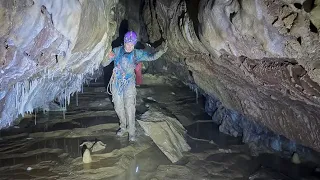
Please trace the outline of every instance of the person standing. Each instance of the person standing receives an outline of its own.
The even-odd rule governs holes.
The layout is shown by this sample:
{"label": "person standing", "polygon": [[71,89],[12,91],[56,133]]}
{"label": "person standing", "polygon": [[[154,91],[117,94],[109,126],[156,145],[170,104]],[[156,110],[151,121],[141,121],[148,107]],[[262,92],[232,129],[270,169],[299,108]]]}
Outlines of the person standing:
{"label": "person standing", "polygon": [[105,66],[109,64],[113,61],[114,63],[114,67],[112,76],[108,86],[109,91],[112,95],[112,101],[113,101],[115,110],[119,118],[120,122],[120,127],[116,134],[119,136],[123,136],[127,131],[129,134],[129,141],[136,141],[135,132],[135,117],[136,107],[135,109],[136,101],[136,82],[135,69],[137,64],[143,61],[152,61],[156,60],[162,56],[168,49],[166,41],[162,49],[154,53],[150,53],[144,50],[138,49],[134,49],[137,42],[137,35],[134,31],[130,31],[125,34],[124,39],[124,45],[113,49],[109,52],[108,57],[108,61],[103,65]]}

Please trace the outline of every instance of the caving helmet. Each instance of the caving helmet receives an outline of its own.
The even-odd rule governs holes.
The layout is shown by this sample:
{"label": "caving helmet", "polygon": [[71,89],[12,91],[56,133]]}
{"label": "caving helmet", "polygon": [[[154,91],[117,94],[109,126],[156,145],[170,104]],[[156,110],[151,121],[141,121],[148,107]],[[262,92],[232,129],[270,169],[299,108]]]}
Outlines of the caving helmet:
{"label": "caving helmet", "polygon": [[124,39],[124,43],[129,43],[130,42],[134,44],[135,46],[137,42],[137,34],[133,31],[129,31],[125,34]]}

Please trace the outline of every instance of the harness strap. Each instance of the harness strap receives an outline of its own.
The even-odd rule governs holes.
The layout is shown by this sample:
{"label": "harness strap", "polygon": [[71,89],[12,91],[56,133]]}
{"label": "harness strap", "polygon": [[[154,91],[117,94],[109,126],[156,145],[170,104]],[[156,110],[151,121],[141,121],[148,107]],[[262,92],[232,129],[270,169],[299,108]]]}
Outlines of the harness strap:
{"label": "harness strap", "polygon": [[124,89],[125,89],[130,82],[131,78],[127,79],[124,76],[122,79],[118,79],[116,78],[116,74],[114,70],[113,72],[107,87],[107,92],[109,95],[113,95],[112,90],[114,85],[115,85],[118,91],[118,95],[122,94]]}
{"label": "harness strap", "polygon": [[[107,92],[109,95],[113,95],[112,93],[112,89],[114,85],[115,85],[118,91],[119,96],[120,95],[126,87],[130,82],[130,81],[133,76],[130,76],[126,75],[121,77],[121,79],[117,76],[117,72],[115,71],[119,70],[118,74],[119,73],[122,74],[123,72],[121,73],[122,69],[117,67],[118,64],[122,57],[124,53],[124,47],[121,47],[119,51],[115,60],[115,68],[114,66],[113,72],[107,87]],[[136,64],[135,56],[135,52],[134,50],[131,54],[130,52],[130,58],[128,59],[135,61],[132,63]]]}

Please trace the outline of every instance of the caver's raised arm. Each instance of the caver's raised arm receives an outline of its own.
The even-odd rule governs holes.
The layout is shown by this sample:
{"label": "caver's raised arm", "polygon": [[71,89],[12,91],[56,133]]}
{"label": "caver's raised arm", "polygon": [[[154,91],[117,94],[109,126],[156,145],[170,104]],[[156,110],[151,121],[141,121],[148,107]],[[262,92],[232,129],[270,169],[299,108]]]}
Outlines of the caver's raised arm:
{"label": "caver's raised arm", "polygon": [[118,47],[113,49],[107,54],[106,55],[106,56],[102,62],[101,63],[103,67],[104,67],[108,66],[111,62],[115,60],[115,59],[118,54],[121,47]]}
{"label": "caver's raised arm", "polygon": [[159,51],[154,53],[150,53],[144,50],[135,50],[136,55],[135,53],[136,62],[147,61],[152,61],[156,60],[162,56],[167,50],[168,49],[167,44],[165,41],[164,47],[160,50]]}

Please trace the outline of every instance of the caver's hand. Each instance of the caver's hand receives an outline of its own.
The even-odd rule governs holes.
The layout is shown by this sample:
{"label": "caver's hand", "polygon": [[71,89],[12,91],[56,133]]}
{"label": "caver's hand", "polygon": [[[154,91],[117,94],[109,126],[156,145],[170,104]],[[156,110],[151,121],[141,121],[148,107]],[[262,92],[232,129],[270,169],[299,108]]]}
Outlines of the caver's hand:
{"label": "caver's hand", "polygon": [[111,59],[115,57],[115,53],[113,53],[112,49],[108,54],[108,58]]}

